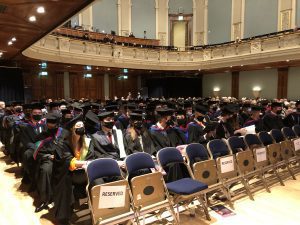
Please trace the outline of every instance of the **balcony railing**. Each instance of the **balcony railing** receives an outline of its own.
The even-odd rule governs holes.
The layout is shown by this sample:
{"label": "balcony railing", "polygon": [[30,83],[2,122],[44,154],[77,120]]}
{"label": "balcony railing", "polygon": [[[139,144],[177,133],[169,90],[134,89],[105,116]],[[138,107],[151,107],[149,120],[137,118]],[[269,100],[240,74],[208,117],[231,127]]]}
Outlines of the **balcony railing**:
{"label": "balcony railing", "polygon": [[268,36],[256,37],[249,39],[215,45],[205,46],[196,46],[182,51],[178,51],[164,47],[149,48],[138,46],[128,46],[120,44],[106,43],[91,39],[81,39],[71,36],[52,34],[45,37],[23,52],[25,56],[43,60],[53,61],[67,63],[89,65],[128,68],[159,70],[191,70],[221,68],[232,66],[245,65],[263,63],[276,62],[288,59],[291,60],[300,59],[300,31],[287,31]]}

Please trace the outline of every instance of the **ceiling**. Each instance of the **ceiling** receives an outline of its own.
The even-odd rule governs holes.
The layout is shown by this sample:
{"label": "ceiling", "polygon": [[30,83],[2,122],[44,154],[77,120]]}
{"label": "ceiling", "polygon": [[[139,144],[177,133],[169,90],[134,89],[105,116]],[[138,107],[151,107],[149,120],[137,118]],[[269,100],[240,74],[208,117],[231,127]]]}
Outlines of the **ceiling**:
{"label": "ceiling", "polygon": [[[16,60],[22,56],[21,52],[50,32],[54,29],[62,24],[74,15],[90,4],[94,0],[0,0],[0,52],[4,52],[0,58],[0,63]],[[38,7],[44,7],[45,11],[44,13],[38,13],[37,11]],[[36,22],[29,22],[29,16],[36,16]],[[7,43],[12,40],[11,46]],[[15,36],[16,41],[12,41]]]}

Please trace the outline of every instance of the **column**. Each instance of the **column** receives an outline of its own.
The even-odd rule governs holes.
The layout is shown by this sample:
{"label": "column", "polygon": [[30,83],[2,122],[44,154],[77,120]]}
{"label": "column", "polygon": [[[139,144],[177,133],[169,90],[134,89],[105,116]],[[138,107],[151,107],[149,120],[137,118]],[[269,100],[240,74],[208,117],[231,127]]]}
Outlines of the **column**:
{"label": "column", "polygon": [[232,84],[231,88],[232,86],[231,95],[232,97],[239,98],[239,71],[235,71],[233,72],[232,73]]}
{"label": "column", "polygon": [[278,0],[278,31],[280,31],[289,29],[293,29],[296,25],[296,0]]}
{"label": "column", "polygon": [[131,9],[132,5],[131,0],[118,0],[117,6],[118,8],[118,25],[119,35],[126,36],[127,36],[130,34],[131,30]]}
{"label": "column", "polygon": [[104,83],[103,81],[104,86],[103,89],[104,87],[104,92],[105,100],[109,99],[110,95],[109,97],[109,90],[110,92],[109,87],[110,89],[109,84],[109,74],[105,73],[107,74],[104,74]]}
{"label": "column", "polygon": [[64,94],[64,98],[66,99],[70,98],[70,75],[68,71],[65,71],[63,75],[63,80]]}
{"label": "column", "polygon": [[242,39],[244,35],[244,23],[245,5],[245,0],[232,0],[232,6],[231,29],[231,40]]}
{"label": "column", "polygon": [[279,99],[283,98],[287,98],[288,79],[288,72],[289,68],[287,67],[283,68],[278,68],[278,75],[277,92],[277,98]]}
{"label": "column", "polygon": [[207,44],[207,32],[208,22],[207,18],[208,14],[208,0],[193,0],[193,44],[194,46]]}
{"label": "column", "polygon": [[92,5],[90,6],[89,7],[84,9],[79,15],[79,25],[83,26],[83,28],[87,30],[91,30],[92,32],[93,22],[93,14]]}
{"label": "column", "polygon": [[163,46],[169,45],[169,17],[168,12],[169,8],[168,6],[169,0],[156,0],[156,39],[159,39],[160,41],[160,45],[165,45]]}

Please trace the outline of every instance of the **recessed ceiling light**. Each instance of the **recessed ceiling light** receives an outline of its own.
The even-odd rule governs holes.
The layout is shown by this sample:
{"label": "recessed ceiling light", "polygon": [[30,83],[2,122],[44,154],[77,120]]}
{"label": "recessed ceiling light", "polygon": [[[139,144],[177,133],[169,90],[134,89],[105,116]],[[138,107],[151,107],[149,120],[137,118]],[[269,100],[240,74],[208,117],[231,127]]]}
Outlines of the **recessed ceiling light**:
{"label": "recessed ceiling light", "polygon": [[16,40],[16,37],[14,37],[10,40],[13,42],[17,41]]}
{"label": "recessed ceiling light", "polygon": [[291,60],[287,59],[286,62],[289,62]]}
{"label": "recessed ceiling light", "polygon": [[110,71],[110,68],[107,68],[108,71]]}
{"label": "recessed ceiling light", "polygon": [[198,71],[201,71],[201,69],[198,69]]}
{"label": "recessed ceiling light", "polygon": [[44,12],[45,14],[45,8],[41,6],[37,8],[37,13],[43,14]]}
{"label": "recessed ceiling light", "polygon": [[243,65],[240,66],[243,67]]}
{"label": "recessed ceiling light", "polygon": [[99,67],[96,67],[96,70],[99,70]]}
{"label": "recessed ceiling light", "polygon": [[231,69],[233,66],[230,66]]}
{"label": "recessed ceiling light", "polygon": [[35,22],[36,21],[36,17],[34,16],[30,16],[29,19],[30,22]]}
{"label": "recessed ceiling light", "polygon": [[13,44],[12,40],[11,42],[10,40],[8,43],[9,46]]}

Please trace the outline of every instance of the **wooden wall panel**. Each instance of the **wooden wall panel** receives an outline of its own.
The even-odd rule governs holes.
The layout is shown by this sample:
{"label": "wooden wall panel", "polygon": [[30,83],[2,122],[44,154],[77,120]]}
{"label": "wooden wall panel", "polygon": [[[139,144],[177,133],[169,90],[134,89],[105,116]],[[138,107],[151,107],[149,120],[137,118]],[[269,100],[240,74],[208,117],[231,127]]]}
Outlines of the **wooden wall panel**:
{"label": "wooden wall panel", "polygon": [[110,75],[109,79],[110,87],[110,98],[112,98],[115,96],[119,97],[118,98],[122,97],[126,98],[129,92],[131,92],[132,96],[132,97],[136,97],[138,89],[137,86],[137,76],[128,76],[128,79],[126,80],[118,80],[118,76]]}
{"label": "wooden wall panel", "polygon": [[94,74],[92,78],[84,78],[82,74],[72,73],[70,75],[70,94],[71,98],[78,99],[82,98],[95,99],[104,99],[104,95],[103,84],[104,82],[103,75],[95,75]]}
{"label": "wooden wall panel", "polygon": [[29,73],[24,73],[23,77],[24,81],[24,86],[28,89],[30,89],[31,95],[31,99],[34,100],[39,100],[47,98],[55,98],[53,99],[63,98],[64,96],[63,97],[64,92],[63,75],[58,73],[52,72],[47,72],[50,74],[47,76],[38,76],[37,73],[33,72],[27,72]]}
{"label": "wooden wall panel", "polygon": [[237,71],[233,72],[232,73],[232,84],[231,88],[232,86],[231,95],[232,97],[239,98],[239,72]]}
{"label": "wooden wall panel", "polygon": [[287,98],[288,79],[288,72],[289,68],[287,67],[283,68],[278,68],[278,75],[277,92],[277,98],[279,99],[283,98]]}

